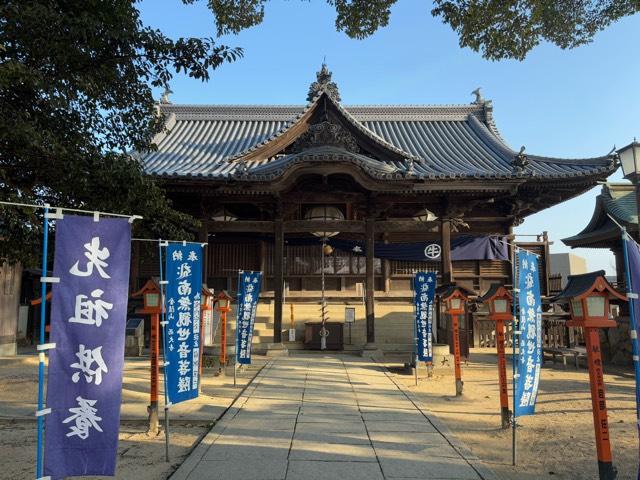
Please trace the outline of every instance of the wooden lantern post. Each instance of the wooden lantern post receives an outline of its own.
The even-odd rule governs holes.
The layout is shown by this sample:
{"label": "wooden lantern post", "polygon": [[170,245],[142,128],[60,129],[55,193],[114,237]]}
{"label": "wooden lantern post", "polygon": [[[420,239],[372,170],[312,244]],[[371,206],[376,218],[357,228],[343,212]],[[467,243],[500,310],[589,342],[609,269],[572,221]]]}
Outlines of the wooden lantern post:
{"label": "wooden lantern post", "polygon": [[132,294],[133,298],[142,296],[143,300],[143,308],[136,310],[136,313],[150,315],[151,324],[150,341],[150,404],[147,408],[149,415],[149,433],[153,434],[157,434],[159,430],[158,405],[159,358],[159,317],[162,312],[162,308],[160,300],[160,287],[154,280],[150,279],[145,284],[139,291]]}
{"label": "wooden lantern post", "polygon": [[512,312],[512,295],[504,286],[493,284],[485,294],[477,300],[489,305],[489,320],[495,322],[496,340],[498,367],[502,428],[505,429],[510,426],[510,415],[507,383],[505,349],[505,336],[504,321],[513,321]]}
{"label": "wooden lantern post", "polygon": [[220,372],[224,374],[227,360],[227,313],[229,312],[232,298],[224,289],[218,294],[216,310],[220,313],[220,326],[221,330],[220,343]]}
{"label": "wooden lantern post", "polygon": [[626,302],[627,298],[615,291],[605,278],[605,271],[600,271],[579,275],[569,276],[565,289],[551,301],[560,301],[569,302],[571,309],[571,320],[567,321],[567,326],[584,328],[585,336],[592,403],[599,474],[600,480],[614,480],[618,473],[613,465],[610,443],[601,351],[599,329],[615,327],[617,323],[609,317],[609,299],[615,299]]}
{"label": "wooden lantern post", "polygon": [[461,359],[459,335],[459,317],[465,313],[465,307],[468,297],[460,287],[454,286],[450,286],[442,294],[442,298],[446,303],[446,313],[449,314],[452,321],[454,360],[455,376],[456,392],[456,396],[462,395],[463,389],[463,384],[461,370]]}

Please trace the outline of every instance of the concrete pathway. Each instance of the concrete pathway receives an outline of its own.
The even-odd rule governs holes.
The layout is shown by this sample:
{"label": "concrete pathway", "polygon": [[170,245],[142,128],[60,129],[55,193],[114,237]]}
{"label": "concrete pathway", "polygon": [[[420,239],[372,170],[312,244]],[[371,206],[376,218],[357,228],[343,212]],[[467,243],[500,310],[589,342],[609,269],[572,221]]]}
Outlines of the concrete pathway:
{"label": "concrete pathway", "polygon": [[403,392],[381,366],[357,357],[338,355],[300,355],[276,360],[266,366],[170,479],[173,480],[315,480],[452,479],[463,480],[494,479],[493,474],[468,453],[465,448],[447,434],[444,427],[427,417],[410,395]]}

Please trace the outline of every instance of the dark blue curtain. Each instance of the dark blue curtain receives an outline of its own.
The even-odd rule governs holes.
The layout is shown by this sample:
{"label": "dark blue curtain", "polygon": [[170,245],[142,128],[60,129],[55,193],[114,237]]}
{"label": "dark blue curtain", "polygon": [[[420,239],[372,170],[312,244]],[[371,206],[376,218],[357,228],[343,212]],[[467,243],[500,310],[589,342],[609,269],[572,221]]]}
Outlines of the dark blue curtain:
{"label": "dark blue curtain", "polygon": [[[505,237],[492,235],[478,236],[464,235],[456,237],[451,240],[451,250],[452,260],[509,260],[509,253]],[[405,261],[430,261],[439,260],[439,256],[435,256],[433,245],[440,245],[436,242],[389,243],[375,242],[374,257],[382,259]],[[329,238],[326,243],[337,249],[350,252],[359,255],[366,255],[365,246],[363,241],[348,240],[335,238]],[[287,237],[284,242],[289,245],[317,245],[322,241],[318,238],[295,238]],[[273,237],[263,237],[264,240],[273,242]]]}

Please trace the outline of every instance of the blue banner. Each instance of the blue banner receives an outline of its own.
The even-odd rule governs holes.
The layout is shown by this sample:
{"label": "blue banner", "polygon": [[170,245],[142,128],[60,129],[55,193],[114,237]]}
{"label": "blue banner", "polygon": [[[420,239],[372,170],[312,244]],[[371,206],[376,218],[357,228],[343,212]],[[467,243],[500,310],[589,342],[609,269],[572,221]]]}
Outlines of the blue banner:
{"label": "blue banner", "polygon": [[261,288],[262,276],[262,272],[240,272],[238,282],[237,305],[236,351],[236,362],[239,364],[251,364],[251,350],[254,324],[256,315],[256,310]]}
{"label": "blue banner", "polygon": [[66,215],[56,224],[56,241],[53,276],[60,281],[52,285],[51,330],[50,341],[56,345],[49,353],[49,361],[46,406],[52,410],[46,417],[46,435],[44,457],[44,474],[53,480],[76,476],[115,476],[119,429],[130,258],[131,226],[127,219],[82,217]]}
{"label": "blue banner", "polygon": [[433,307],[436,285],[436,272],[417,272],[414,277],[415,315],[416,350],[419,361],[424,361],[429,362],[433,360],[432,337],[432,327]]}
{"label": "blue banner", "polygon": [[518,328],[520,332],[519,339],[519,353],[517,361],[517,375],[515,392],[514,411],[515,416],[533,415],[535,411],[535,404],[538,390],[542,357],[542,315],[540,294],[537,255],[521,250],[517,253],[518,269],[518,301],[519,317]]}
{"label": "blue banner", "polygon": [[198,397],[200,362],[200,327],[202,292],[202,246],[198,244],[183,244],[170,243],[167,248],[166,265],[166,279],[168,283],[166,290],[166,347],[165,358],[168,364],[165,368],[168,400],[174,404]]}
{"label": "blue banner", "polygon": [[[638,330],[640,310],[640,248],[636,242],[625,232],[623,236],[623,249],[626,262],[626,280],[629,285],[628,292],[634,294],[629,300],[630,316],[630,335],[632,346],[632,352],[636,381],[636,415],[639,434],[640,432],[640,352],[638,342]],[[640,480],[640,469],[639,467],[637,478]]]}

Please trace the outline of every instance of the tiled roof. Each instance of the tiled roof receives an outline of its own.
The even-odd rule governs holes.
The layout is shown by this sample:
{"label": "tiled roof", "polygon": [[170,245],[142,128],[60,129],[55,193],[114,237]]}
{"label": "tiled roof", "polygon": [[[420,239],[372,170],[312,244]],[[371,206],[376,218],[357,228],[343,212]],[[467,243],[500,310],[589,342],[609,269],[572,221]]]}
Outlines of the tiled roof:
{"label": "tiled roof", "polygon": [[588,291],[591,288],[598,277],[602,277],[605,281],[611,287],[606,280],[604,270],[597,271],[583,274],[569,275],[568,278],[567,284],[561,293],[550,299],[551,302],[562,301],[567,301],[573,298],[581,295]]}
{"label": "tiled roof", "polygon": [[[528,165],[520,171],[511,164],[518,153],[508,147],[498,134],[492,119],[490,102],[465,105],[411,106],[339,106],[355,123],[362,133],[388,147],[406,160],[375,160],[381,164],[378,169],[396,172],[395,179],[404,177],[440,179],[467,178],[512,178],[516,177],[548,179],[602,175],[613,172],[616,167],[609,156],[586,159],[564,159],[527,155]],[[281,134],[301,116],[309,106],[285,106],[183,105],[161,104],[160,108],[167,118],[167,130],[155,139],[157,151],[138,154],[147,173],[157,176],[194,177],[207,177],[220,180],[231,179],[259,180],[264,177],[265,165],[276,161],[271,171],[281,171],[276,166],[284,162],[280,159],[256,159],[241,165],[230,160]]]}
{"label": "tiled roof", "polygon": [[566,245],[573,247],[597,248],[602,247],[610,248],[611,244],[619,244],[621,236],[620,225],[625,227],[628,231],[633,232],[638,231],[638,217],[636,201],[635,186],[629,183],[608,183],[602,186],[602,192],[597,196],[593,215],[588,224],[580,233],[562,240]]}

